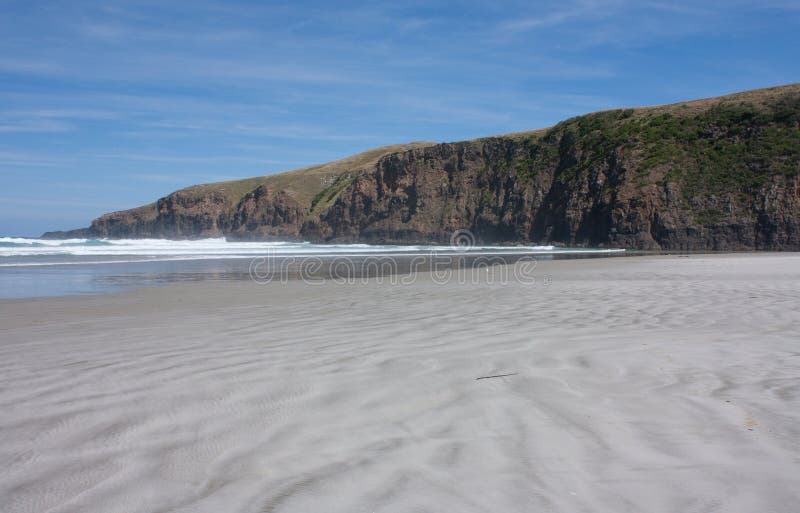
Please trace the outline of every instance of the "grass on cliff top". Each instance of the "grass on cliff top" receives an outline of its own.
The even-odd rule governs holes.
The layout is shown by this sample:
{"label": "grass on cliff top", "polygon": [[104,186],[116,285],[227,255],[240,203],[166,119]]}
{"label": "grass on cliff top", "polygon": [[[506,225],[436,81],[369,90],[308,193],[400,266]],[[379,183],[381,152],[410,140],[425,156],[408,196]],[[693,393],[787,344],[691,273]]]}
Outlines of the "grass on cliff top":
{"label": "grass on cliff top", "polygon": [[687,197],[735,191],[742,192],[759,185],[769,176],[777,173],[791,175],[800,173],[800,83],[788,86],[753,91],[717,98],[656,107],[603,111],[570,119],[556,125],[545,138],[555,140],[569,133],[580,147],[583,158],[562,172],[559,179],[568,182],[595,165],[603,165],[616,150],[636,154],[641,158],[637,169],[633,169],[643,185],[653,171],[659,170],[667,180],[680,182]]}
{"label": "grass on cliff top", "polygon": [[759,110],[781,101],[784,97],[800,94],[800,83],[753,90],[721,96],[661,105],[607,109],[585,114],[564,120],[554,126],[477,138],[471,141],[481,141],[494,138],[533,139],[543,138],[553,129],[582,118],[601,117],[608,115],[612,117],[617,117],[619,113],[625,113],[627,117],[643,117],[664,114],[670,114],[682,117],[701,114],[714,107],[739,104],[743,102],[750,104],[754,109]]}
{"label": "grass on cliff top", "polygon": [[406,144],[399,144],[379,147],[333,162],[273,174],[238,180],[205,184],[189,187],[180,191],[201,196],[216,192],[225,195],[231,204],[235,204],[246,194],[263,185],[279,190],[284,190],[300,203],[310,208],[313,199],[320,192],[334,184],[340,176],[346,173],[357,173],[372,166],[383,156],[393,153],[435,145],[430,142],[413,142]]}
{"label": "grass on cliff top", "polygon": [[155,202],[145,205],[129,209],[117,211],[113,211],[102,215],[98,219],[112,218],[116,217],[120,214],[124,214],[140,221],[141,222],[154,221],[157,217],[157,204]]}

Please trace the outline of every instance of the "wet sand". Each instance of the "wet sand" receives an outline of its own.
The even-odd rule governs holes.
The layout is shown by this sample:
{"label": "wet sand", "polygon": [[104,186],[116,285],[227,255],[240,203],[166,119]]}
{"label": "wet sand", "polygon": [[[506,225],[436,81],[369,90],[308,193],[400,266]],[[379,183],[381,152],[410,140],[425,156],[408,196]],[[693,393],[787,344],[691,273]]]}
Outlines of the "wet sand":
{"label": "wet sand", "polygon": [[800,490],[800,254],[665,256],[539,262],[531,284],[483,270],[477,281],[439,283],[426,273],[403,285],[375,279],[338,284],[224,282],[169,285],[107,296],[0,300],[0,512],[486,512],[690,512],[797,511]]}

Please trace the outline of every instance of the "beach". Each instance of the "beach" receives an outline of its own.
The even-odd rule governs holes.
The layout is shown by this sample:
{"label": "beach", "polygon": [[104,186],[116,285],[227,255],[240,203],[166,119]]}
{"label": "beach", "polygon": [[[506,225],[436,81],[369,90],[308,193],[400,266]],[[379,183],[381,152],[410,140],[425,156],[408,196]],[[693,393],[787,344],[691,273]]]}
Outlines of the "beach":
{"label": "beach", "polygon": [[11,513],[70,512],[614,512],[793,512],[800,500],[800,254],[671,255],[577,260],[542,260],[524,280],[508,268],[483,269],[462,280],[423,273],[396,284],[386,276],[359,280],[272,281],[264,284],[246,280],[170,284],[106,295],[0,300],[0,511]]}

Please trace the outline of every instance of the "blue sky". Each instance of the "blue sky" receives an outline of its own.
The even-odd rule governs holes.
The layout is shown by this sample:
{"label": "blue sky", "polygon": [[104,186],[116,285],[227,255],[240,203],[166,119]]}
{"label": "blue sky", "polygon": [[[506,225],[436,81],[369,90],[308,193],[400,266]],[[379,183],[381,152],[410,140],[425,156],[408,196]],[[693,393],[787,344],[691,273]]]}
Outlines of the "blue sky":
{"label": "blue sky", "polygon": [[0,1],[0,235],[37,235],[46,230],[83,227],[101,213],[145,204],[176,189],[198,183],[266,174],[336,159],[376,146],[416,140],[449,141],[543,127],[577,114],[614,107],[665,103],[799,81],[800,0],[708,1],[561,0],[557,1],[344,2],[152,1]]}

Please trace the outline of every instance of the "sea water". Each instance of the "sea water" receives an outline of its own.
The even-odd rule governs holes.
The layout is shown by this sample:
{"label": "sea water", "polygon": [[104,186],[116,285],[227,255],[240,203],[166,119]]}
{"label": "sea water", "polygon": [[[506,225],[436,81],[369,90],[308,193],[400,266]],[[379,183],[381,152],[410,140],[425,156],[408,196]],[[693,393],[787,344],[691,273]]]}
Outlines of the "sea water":
{"label": "sea water", "polygon": [[367,258],[396,259],[436,256],[441,257],[468,257],[518,258],[524,256],[543,258],[578,256],[604,256],[619,254],[620,250],[575,248],[547,246],[450,246],[338,244],[319,244],[288,242],[248,242],[228,241],[223,238],[196,240],[136,239],[76,239],[58,240],[0,237],[0,298],[13,298],[106,293],[139,286],[184,281],[250,279],[253,260],[267,258],[271,261],[291,261],[295,263],[306,261],[345,263]]}

